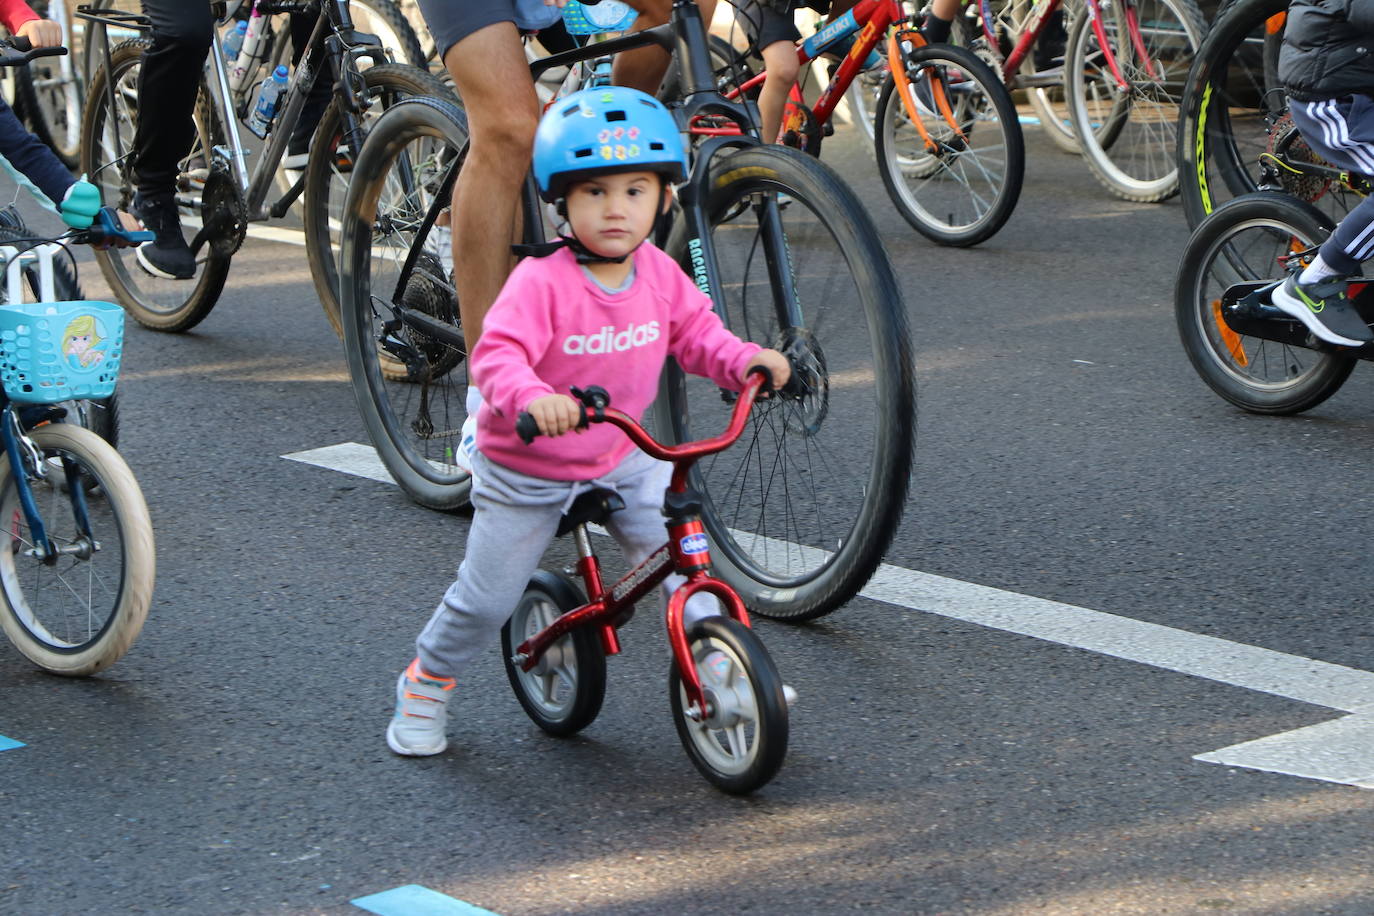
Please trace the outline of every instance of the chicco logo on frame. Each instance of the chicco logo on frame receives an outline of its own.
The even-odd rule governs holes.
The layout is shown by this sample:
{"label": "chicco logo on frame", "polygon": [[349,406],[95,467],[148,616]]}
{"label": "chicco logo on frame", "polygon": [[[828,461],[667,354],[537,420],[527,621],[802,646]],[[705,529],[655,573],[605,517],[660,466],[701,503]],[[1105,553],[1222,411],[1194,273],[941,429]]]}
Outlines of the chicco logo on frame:
{"label": "chicco logo on frame", "polygon": [[614,326],[605,326],[597,333],[585,335],[569,335],[563,343],[563,352],[570,355],[599,354],[625,351],[635,347],[641,347],[657,341],[660,335],[659,321],[652,321],[644,325],[631,325],[624,330],[617,332]]}

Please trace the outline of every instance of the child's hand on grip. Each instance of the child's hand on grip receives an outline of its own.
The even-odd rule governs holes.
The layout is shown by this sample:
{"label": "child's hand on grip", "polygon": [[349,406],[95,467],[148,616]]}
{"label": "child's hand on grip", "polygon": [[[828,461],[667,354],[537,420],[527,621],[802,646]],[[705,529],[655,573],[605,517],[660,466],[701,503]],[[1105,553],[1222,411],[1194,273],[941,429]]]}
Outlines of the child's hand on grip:
{"label": "child's hand on grip", "polygon": [[549,436],[558,436],[576,428],[581,420],[581,404],[567,395],[553,394],[537,398],[530,402],[526,410],[534,419],[542,435]]}

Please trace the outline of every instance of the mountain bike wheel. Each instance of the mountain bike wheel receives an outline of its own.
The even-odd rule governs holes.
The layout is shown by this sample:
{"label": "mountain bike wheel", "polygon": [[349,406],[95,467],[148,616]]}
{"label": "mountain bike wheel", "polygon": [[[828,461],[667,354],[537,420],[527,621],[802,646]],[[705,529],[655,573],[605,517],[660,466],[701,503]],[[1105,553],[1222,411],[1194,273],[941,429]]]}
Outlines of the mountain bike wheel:
{"label": "mountain bike wheel", "polygon": [[676,729],[689,758],[707,780],[729,794],[747,794],[771,781],[785,758],[789,734],[789,720],[781,680],[769,655],[752,630],[726,617],[709,617],[695,623],[688,634],[688,646],[708,703],[707,716],[696,718],[688,714],[689,702],[676,663],[670,667],[669,693]]}
{"label": "mountain bike wheel", "polygon": [[[101,399],[79,399],[59,404],[68,410],[68,421],[90,429],[113,446],[117,445],[118,433],[118,406],[116,393]],[[76,301],[85,299],[76,277],[73,265],[64,257],[56,257],[52,263],[54,295],[57,301]],[[0,245],[12,245],[21,251],[35,241],[33,234],[23,227],[0,226]],[[36,265],[24,267],[22,271],[26,290],[22,302],[41,302],[40,274]],[[0,303],[8,303],[8,288],[0,283]]]}
{"label": "mountain bike wheel", "polygon": [[[312,140],[304,194],[304,225],[307,255],[318,298],[334,331],[342,337],[342,327],[339,310],[337,251],[344,204],[356,154],[342,144],[342,116],[337,98],[323,114]],[[457,100],[443,82],[423,70],[404,64],[385,64],[368,68],[360,73],[372,103],[364,117],[364,131],[382,113],[401,99],[414,96],[430,96],[448,99],[456,104]]]}
{"label": "mountain bike wheel", "polygon": [[[1066,59],[1070,112],[1086,163],[1099,182],[1120,199],[1153,203],[1170,198],[1178,192],[1178,166],[1175,153],[1179,106],[1189,67],[1206,31],[1205,20],[1193,0],[1136,0],[1130,3],[1103,4],[1099,21],[1129,91],[1119,91],[1089,16],[1077,16],[1070,34]],[[1128,26],[1133,13],[1139,28],[1134,31]],[[1098,125],[1109,125],[1103,136],[1097,134]],[[1144,53],[1136,45],[1137,34]]]}
{"label": "mountain bike wheel", "polygon": [[[853,193],[826,165],[788,148],[768,144],[734,151],[715,158],[701,191],[720,280],[714,297],[717,314],[736,335],[791,354],[801,395],[769,398],[756,403],[742,438],[734,447],[696,463],[691,480],[703,499],[703,519],[712,540],[715,572],[737,590],[750,608],[767,616],[800,620],[828,614],[853,597],[876,569],[901,520],[911,467],[915,420],[914,362],[902,295],[876,229]],[[655,433],[663,442],[680,443],[716,435],[725,428],[734,404],[709,379],[687,378],[670,362],[655,410]],[[700,246],[680,219],[665,249],[702,283]],[[781,223],[783,239],[772,240],[770,210]]]}
{"label": "mountain bike wheel", "polygon": [[[1024,142],[1012,99],[990,68],[967,50],[945,45],[929,45],[905,54],[906,75],[912,96],[904,101],[896,79],[889,76],[878,102],[875,151],[884,186],[899,212],[919,233],[940,244],[963,247],[987,240],[1005,224],[1018,200],[1024,176]],[[943,114],[931,89],[938,84],[953,114],[953,125]],[[936,149],[932,152],[910,114],[913,109]]]}
{"label": "mountain bike wheel", "polygon": [[1221,314],[1221,296],[1233,283],[1283,279],[1297,266],[1294,256],[1325,241],[1334,227],[1330,218],[1309,204],[1275,192],[1259,192],[1228,201],[1203,221],[1189,239],[1176,281],[1175,310],[1181,341],[1196,371],[1218,395],[1247,411],[1264,414],[1293,414],[1318,405],[1339,389],[1354,367],[1356,359],[1238,334],[1226,325]]}
{"label": "mountain bike wheel", "polygon": [[[66,167],[73,168],[79,163],[83,94],[77,75],[74,56],[37,58],[16,71],[16,91],[21,94],[27,123],[34,134],[53,150]],[[65,40],[72,41],[68,0],[39,1],[31,5],[35,12],[62,25]]]}
{"label": "mountain bike wheel", "polygon": [[[118,660],[136,639],[147,616],[155,575],[153,531],[143,496],[131,471],[113,448],[90,431],[62,422],[39,427],[29,434],[50,468],[46,477],[29,481],[49,538],[63,551],[53,566],[29,554],[35,548],[9,462],[0,463],[0,514],[8,547],[0,551],[0,625],[23,655],[48,672],[69,676],[91,675]],[[91,526],[86,534],[78,522],[81,503]]]}
{"label": "mountain bike wheel", "polygon": [[[422,233],[424,219],[436,195],[449,193],[445,178],[467,143],[467,121],[458,106],[438,98],[413,98],[400,102],[377,120],[359,154],[354,172],[367,180],[351,182],[345,204],[340,253],[340,300],[345,352],[352,387],[373,445],[393,478],[413,500],[432,509],[451,510],[467,504],[471,482],[468,474],[454,463],[466,410],[468,379],[466,351],[412,328],[387,325],[394,318],[389,306],[399,289],[402,304],[453,326],[459,326],[457,295],[452,284],[448,232],[433,227]],[[418,250],[412,266],[405,266],[413,247]]]}
{"label": "mountain bike wheel", "polygon": [[[90,83],[82,129],[81,168],[100,189],[103,203],[128,211],[134,194],[130,157],[139,104],[138,81],[143,55],[152,42],[137,38],[116,46],[111,53],[113,112],[104,63],[96,69]],[[211,239],[197,251],[197,275],[191,280],[171,280],[153,276],[138,263],[137,250],[112,248],[94,253],[97,265],[122,306],[140,324],[158,331],[182,332],[200,323],[212,310],[222,290],[236,243]],[[192,226],[202,218],[234,214],[242,205],[230,177],[206,166],[215,162],[219,133],[203,81],[195,113],[196,133],[192,148],[182,161],[176,189],[183,219]],[[212,193],[206,188],[217,188],[223,193]]]}
{"label": "mountain bike wheel", "polygon": [[[1260,155],[1273,147],[1272,127],[1286,111],[1286,98],[1277,77],[1277,61],[1288,4],[1285,0],[1239,0],[1223,9],[1196,54],[1182,99],[1177,154],[1181,179],[1181,197],[1189,226],[1196,228],[1204,218],[1227,200],[1258,189]],[[1328,213],[1343,214],[1351,206],[1341,188],[1333,188],[1320,205]]]}
{"label": "mountain bike wheel", "polygon": [[525,671],[511,661],[518,646],[553,622],[556,618],[584,603],[577,586],[564,576],[539,569],[531,581],[501,633],[502,656],[509,682],[524,711],[545,732],[560,737],[573,735],[594,721],[603,704],[606,684],[606,662],[597,631],[589,627],[574,629],[552,645],[533,669]]}

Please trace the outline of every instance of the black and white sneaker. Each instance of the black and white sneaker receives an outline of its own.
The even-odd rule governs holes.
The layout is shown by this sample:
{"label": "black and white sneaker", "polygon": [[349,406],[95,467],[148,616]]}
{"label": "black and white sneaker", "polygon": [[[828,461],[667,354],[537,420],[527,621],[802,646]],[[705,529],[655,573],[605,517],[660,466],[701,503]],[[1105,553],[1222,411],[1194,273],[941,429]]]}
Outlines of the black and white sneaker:
{"label": "black and white sneaker", "polygon": [[195,258],[183,236],[178,209],[173,194],[144,196],[137,192],[130,207],[131,211],[154,236],[154,240],[136,248],[136,259],[147,272],[161,278],[177,280],[194,279],[196,272]]}
{"label": "black and white sneaker", "polygon": [[1348,279],[1337,276],[1314,284],[1300,284],[1296,276],[1290,276],[1283,284],[1273,290],[1271,297],[1272,304],[1287,314],[1299,320],[1319,339],[1332,344],[1347,346],[1361,346],[1374,340],[1374,333],[1347,299]]}

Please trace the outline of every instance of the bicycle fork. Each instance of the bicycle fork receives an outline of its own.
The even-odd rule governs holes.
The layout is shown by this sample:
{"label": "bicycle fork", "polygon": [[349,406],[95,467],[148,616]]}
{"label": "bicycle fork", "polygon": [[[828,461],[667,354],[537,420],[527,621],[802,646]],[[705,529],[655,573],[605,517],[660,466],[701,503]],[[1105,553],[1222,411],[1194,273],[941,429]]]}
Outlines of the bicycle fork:
{"label": "bicycle fork", "polygon": [[61,555],[74,555],[86,560],[100,547],[93,537],[80,469],[67,456],[61,458],[66,486],[71,498],[73,514],[81,537],[64,546],[55,544],[49,537],[31,486],[31,480],[47,478],[48,470],[37,446],[25,433],[25,424],[30,426],[52,419],[60,419],[62,411],[49,407],[28,408],[37,411],[37,416],[28,416],[25,422],[14,404],[6,404],[0,430],[22,512],[29,527],[32,545],[25,553],[41,560],[47,565],[54,565]]}

